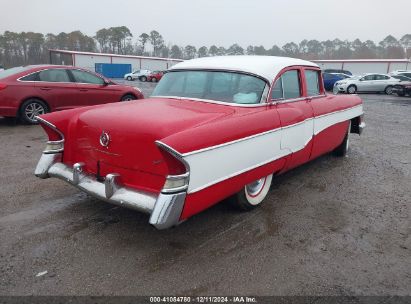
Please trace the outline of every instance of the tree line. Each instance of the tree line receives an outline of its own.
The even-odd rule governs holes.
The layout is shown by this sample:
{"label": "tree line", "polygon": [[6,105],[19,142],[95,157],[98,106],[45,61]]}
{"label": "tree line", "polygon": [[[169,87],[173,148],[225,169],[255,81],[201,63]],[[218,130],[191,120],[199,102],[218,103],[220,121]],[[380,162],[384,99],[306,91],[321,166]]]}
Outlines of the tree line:
{"label": "tree line", "polygon": [[49,59],[48,49],[57,49],[109,53],[160,57],[182,59],[189,59],[200,57],[223,55],[260,55],[287,56],[311,60],[318,59],[374,59],[383,58],[390,59],[394,58],[398,59],[411,57],[411,34],[407,34],[398,39],[390,34],[377,44],[370,40],[362,41],[358,38],[353,41],[336,39],[323,41],[315,40],[304,40],[298,43],[290,42],[281,46],[275,45],[267,49],[263,45],[257,46],[250,45],[244,48],[236,43],[227,48],[215,45],[196,47],[192,45],[181,46],[176,44],[166,43],[162,35],[154,29],[149,33],[143,33],[135,37],[126,26],[99,29],[93,37],[84,34],[80,31],[75,31],[68,33],[62,32],[58,34],[46,34],[31,32],[17,32],[6,31],[0,35],[0,65],[8,67],[31,64],[47,63]]}

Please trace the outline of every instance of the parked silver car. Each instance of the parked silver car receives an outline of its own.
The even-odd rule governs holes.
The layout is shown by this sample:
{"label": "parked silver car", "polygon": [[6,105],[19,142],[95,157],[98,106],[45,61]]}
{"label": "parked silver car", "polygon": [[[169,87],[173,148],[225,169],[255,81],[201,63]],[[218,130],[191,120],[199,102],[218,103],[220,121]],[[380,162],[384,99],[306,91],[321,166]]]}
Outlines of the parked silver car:
{"label": "parked silver car", "polygon": [[142,81],[146,81],[147,79],[147,74],[148,76],[151,72],[150,70],[144,69],[141,69],[137,70],[133,71],[135,72],[129,73],[124,75],[124,79],[130,81],[138,79]]}
{"label": "parked silver car", "polygon": [[338,81],[334,85],[333,89],[334,93],[339,93],[337,92],[353,94],[359,92],[384,92],[387,94],[392,94],[393,86],[399,82],[399,80],[390,76],[386,74],[378,74],[367,74],[360,76],[356,76]]}

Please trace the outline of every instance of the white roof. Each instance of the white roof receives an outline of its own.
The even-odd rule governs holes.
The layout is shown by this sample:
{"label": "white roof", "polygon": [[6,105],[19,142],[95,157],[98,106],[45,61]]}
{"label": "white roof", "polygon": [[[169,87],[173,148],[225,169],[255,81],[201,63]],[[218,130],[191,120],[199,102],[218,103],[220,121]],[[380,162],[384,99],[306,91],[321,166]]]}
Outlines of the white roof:
{"label": "white roof", "polygon": [[225,70],[245,72],[257,75],[266,79],[270,82],[274,79],[281,70],[290,66],[305,66],[318,67],[318,65],[312,62],[288,57],[264,56],[248,56],[242,55],[240,56],[228,56],[206,57],[185,61],[177,64],[170,68],[170,70],[199,69]]}

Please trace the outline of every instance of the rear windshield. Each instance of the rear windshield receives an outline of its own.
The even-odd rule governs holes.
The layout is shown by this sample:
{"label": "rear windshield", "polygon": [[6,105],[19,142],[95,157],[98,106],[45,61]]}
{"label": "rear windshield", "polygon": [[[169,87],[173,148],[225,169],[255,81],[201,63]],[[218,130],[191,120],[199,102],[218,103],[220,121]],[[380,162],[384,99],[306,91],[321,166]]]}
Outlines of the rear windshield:
{"label": "rear windshield", "polygon": [[18,73],[23,72],[32,68],[27,66],[25,67],[18,67],[12,68],[2,71],[0,71],[0,79],[2,79]]}
{"label": "rear windshield", "polygon": [[228,103],[245,104],[253,104],[260,103],[267,83],[261,79],[250,75],[232,72],[212,71],[173,71],[165,74],[153,92],[152,96],[171,96],[203,99],[219,101]]}

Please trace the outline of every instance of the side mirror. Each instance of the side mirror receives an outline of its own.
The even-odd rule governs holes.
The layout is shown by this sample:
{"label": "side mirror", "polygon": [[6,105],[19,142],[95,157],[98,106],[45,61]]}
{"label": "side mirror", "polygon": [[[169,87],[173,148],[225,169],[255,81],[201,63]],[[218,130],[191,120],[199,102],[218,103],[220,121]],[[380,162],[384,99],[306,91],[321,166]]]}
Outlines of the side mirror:
{"label": "side mirror", "polygon": [[110,83],[111,82],[106,79],[104,79],[104,83],[103,84],[104,86],[108,86]]}
{"label": "side mirror", "polygon": [[359,81],[364,81],[364,79],[362,78],[360,78]]}

